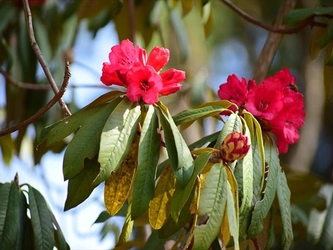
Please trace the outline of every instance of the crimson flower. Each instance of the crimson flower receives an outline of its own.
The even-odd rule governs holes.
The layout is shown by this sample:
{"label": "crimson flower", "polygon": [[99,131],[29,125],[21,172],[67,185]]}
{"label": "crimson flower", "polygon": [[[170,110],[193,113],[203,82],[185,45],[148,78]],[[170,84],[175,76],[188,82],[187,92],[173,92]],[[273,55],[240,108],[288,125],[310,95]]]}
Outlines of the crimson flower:
{"label": "crimson flower", "polygon": [[[223,100],[228,100],[234,103],[239,107],[243,107],[249,112],[253,114],[259,121],[264,132],[271,132],[276,136],[278,149],[280,153],[286,153],[288,150],[288,146],[298,141],[299,137],[299,128],[303,125],[305,116],[303,95],[299,93],[296,85],[295,84],[295,77],[291,75],[289,70],[284,68],[272,76],[268,77],[259,85],[253,80],[249,80],[248,85],[243,77],[241,81],[234,75],[229,76],[226,83],[221,85],[218,92],[219,97]],[[232,112],[237,110],[231,108]]]}
{"label": "crimson flower", "polygon": [[104,62],[103,64],[101,80],[106,86],[115,85],[122,86],[127,88],[126,94],[130,101],[135,102],[141,100],[147,104],[157,103],[159,95],[168,95],[178,91],[181,87],[181,83],[185,78],[185,72],[180,70],[170,69],[161,73],[162,68],[169,62],[169,50],[165,48],[157,46],[153,48],[147,59],[147,54],[145,50],[138,46],[134,46],[133,43],[128,40],[123,40],[120,44],[112,47],[109,56],[109,62]]}

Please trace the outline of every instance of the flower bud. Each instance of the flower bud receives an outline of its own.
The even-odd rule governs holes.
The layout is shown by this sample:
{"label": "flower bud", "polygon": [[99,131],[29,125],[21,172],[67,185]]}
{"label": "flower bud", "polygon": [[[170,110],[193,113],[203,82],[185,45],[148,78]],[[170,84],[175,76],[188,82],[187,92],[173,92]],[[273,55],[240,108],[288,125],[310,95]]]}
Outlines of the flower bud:
{"label": "flower bud", "polygon": [[233,132],[228,134],[222,143],[220,147],[220,155],[222,159],[226,162],[232,162],[236,160],[239,160],[245,157],[245,156],[248,152],[250,148],[250,145],[248,145],[248,137],[243,135],[242,133],[237,131],[233,131]]}

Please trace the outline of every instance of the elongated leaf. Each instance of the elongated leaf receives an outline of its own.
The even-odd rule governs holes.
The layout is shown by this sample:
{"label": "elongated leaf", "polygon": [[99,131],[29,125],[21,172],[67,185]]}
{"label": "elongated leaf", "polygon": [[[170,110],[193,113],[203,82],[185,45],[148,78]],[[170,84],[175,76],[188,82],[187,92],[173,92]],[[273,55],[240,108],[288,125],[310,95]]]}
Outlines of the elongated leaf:
{"label": "elongated leaf", "polygon": [[215,144],[214,148],[219,148],[223,141],[226,136],[230,133],[234,131],[242,131],[242,124],[241,120],[237,114],[231,114],[228,118],[221,131],[219,135]]}
{"label": "elongated leaf", "polygon": [[47,145],[50,145],[56,142],[60,141],[75,131],[81,126],[84,121],[90,121],[90,116],[100,109],[106,103],[120,96],[124,92],[117,91],[113,91],[105,94],[101,96],[77,112],[70,116],[63,119],[52,125],[48,126],[42,130],[37,139],[39,146],[43,141],[47,140]]}
{"label": "elongated leaf", "polygon": [[0,245],[0,249],[15,249],[18,239],[22,237],[20,230],[20,200],[19,191],[17,185],[13,182],[11,183],[4,183],[0,188]]}
{"label": "elongated leaf", "polygon": [[118,105],[114,110],[106,122],[101,137],[100,148],[98,160],[101,165],[100,173],[96,178],[94,182],[96,185],[103,181],[109,177],[112,171],[116,170],[128,153],[134,137],[137,131],[138,119],[140,115],[140,106],[136,103],[132,103],[125,97]]}
{"label": "elongated leaf", "polygon": [[278,180],[277,176],[280,169],[280,165],[279,161],[277,148],[275,144],[273,143],[273,139],[269,140],[266,140],[264,145],[265,149],[265,156],[268,166],[267,165],[268,170],[267,177],[266,186],[264,190],[263,199],[256,203],[253,211],[252,216],[251,222],[248,231],[248,237],[252,238],[259,234],[263,228],[263,219],[266,218],[268,213],[271,208],[275,195],[277,188]]}
{"label": "elongated leaf", "polygon": [[76,133],[74,137],[67,147],[64,157],[63,164],[63,172],[65,180],[72,178],[78,174],[84,167],[84,161],[86,158],[91,159],[98,154],[99,147],[101,138],[101,133],[106,121],[118,103],[119,103],[120,99],[116,99],[116,100],[112,102],[101,107],[92,114],[90,115],[89,119],[85,120],[81,126]]}
{"label": "elongated leaf", "polygon": [[92,192],[96,186],[92,183],[98,174],[100,169],[100,165],[97,161],[97,157],[90,159],[86,159],[85,161],[83,170],[73,178],[69,179],[68,185],[67,196],[64,209],[66,211],[80,204],[89,197]]}
{"label": "elongated leaf", "polygon": [[209,249],[209,247],[217,236],[219,234],[225,209],[226,206],[227,196],[226,190],[227,176],[222,164],[220,163],[215,163],[212,167],[207,177],[203,188],[201,194],[198,211],[199,215],[208,215],[208,220],[206,224],[202,225],[195,226],[194,233],[194,241],[193,248],[194,250]]}
{"label": "elongated leaf", "polygon": [[176,188],[171,203],[171,215],[174,221],[178,222],[179,215],[181,211],[186,203],[191,193],[195,183],[198,176],[206,165],[208,161],[212,154],[211,152],[207,152],[198,156],[194,162],[194,169],[193,174],[191,178],[185,188],[182,188],[180,184],[176,184]]}
{"label": "elongated leaf", "polygon": [[324,247],[321,249],[332,249],[333,247],[333,192],[332,190],[332,195],[330,200],[330,204],[327,207],[327,211],[324,223],[319,240],[319,246]]}
{"label": "elongated leaf", "polygon": [[134,222],[131,217],[131,204],[129,204],[127,211],[125,222],[123,226],[122,231],[119,237],[116,247],[118,247],[126,243],[129,239],[132,232],[133,227],[134,223]]}
{"label": "elongated leaf", "polygon": [[170,209],[171,201],[175,188],[175,179],[170,165],[168,165],[162,172],[156,185],[155,190],[154,198],[150,201],[148,213],[149,221],[153,229],[160,229],[164,224],[167,220],[170,214]]}
{"label": "elongated leaf", "polygon": [[59,250],[69,250],[70,248],[65,239],[61,229],[54,215],[51,212],[52,217],[52,221],[55,226],[54,234],[55,242],[55,247]]}
{"label": "elongated leaf", "polygon": [[292,24],[300,22],[311,16],[316,15],[329,15],[333,14],[333,8],[325,7],[315,7],[311,8],[307,8],[297,9],[291,11],[285,15],[284,19],[284,23],[287,24]]}
{"label": "elongated leaf", "polygon": [[39,191],[29,185],[29,205],[31,217],[31,221],[33,229],[34,235],[34,241],[35,249],[40,250],[48,250],[48,249],[52,250],[55,245],[54,231],[51,212],[50,212],[47,204],[44,198]]}
{"label": "elongated leaf", "polygon": [[164,245],[167,240],[168,239],[163,238],[163,239],[160,238],[158,232],[156,230],[152,230],[152,232],[145,244],[143,248],[141,249],[144,250],[160,249],[164,249]]}
{"label": "elongated leaf", "polygon": [[137,166],[138,141],[138,139],[136,139],[132,146],[128,155],[124,160],[119,168],[114,172],[112,172],[110,177],[106,180],[104,188],[104,200],[107,210],[112,216],[116,214],[121,208],[125,202],[129,194],[132,183]]}
{"label": "elongated leaf", "polygon": [[333,21],[330,21],[328,24],[325,34],[321,37],[319,38],[318,43],[321,48],[324,48],[328,43],[332,42],[333,38]]}
{"label": "elongated leaf", "polygon": [[[235,183],[233,180],[230,184],[228,180],[226,184],[227,200],[227,214],[230,233],[234,240],[234,248],[235,250],[239,250],[239,221],[238,212],[237,210],[238,206],[237,195],[235,198],[235,192],[237,192],[237,186],[235,190],[235,186],[234,188]],[[225,171],[229,171],[227,170],[225,169]]]}
{"label": "elongated leaf", "polygon": [[190,109],[182,112],[173,117],[174,120],[176,125],[181,125],[181,130],[183,130],[190,126],[196,120],[211,116],[214,116],[220,113],[226,109],[219,106],[205,106],[207,107],[203,107],[194,109]]}
{"label": "elongated leaf", "polygon": [[[282,236],[282,243],[283,249],[287,250],[290,249],[293,239],[292,223],[291,218],[291,211],[290,198],[291,194],[288,186],[286,177],[284,172],[280,171],[279,170],[278,176],[277,195],[279,203],[280,212],[282,220],[283,229]],[[333,248],[333,243],[332,246]]]}
{"label": "elongated leaf", "polygon": [[176,126],[167,108],[162,103],[158,102],[156,106],[158,110],[160,115],[160,119],[164,133],[166,147],[171,164],[174,174],[177,180],[182,187],[185,187],[192,175],[193,171],[193,159],[191,153],[186,144],[182,136]]}
{"label": "elongated leaf", "polygon": [[195,142],[190,145],[189,144],[189,149],[192,150],[196,149],[194,148],[199,148],[205,145],[205,144],[214,142],[217,139],[220,132],[218,132],[220,131],[216,132],[210,135],[202,137],[201,139]]}
{"label": "elongated leaf", "polygon": [[157,116],[153,107],[154,106],[149,106],[148,111],[143,124],[141,132],[139,144],[138,163],[138,167],[136,176],[134,181],[132,203],[132,218],[135,219],[142,215],[142,214],[148,210],[150,200],[154,197],[155,174],[158,161],[159,157],[160,143],[160,136],[157,132],[158,123]]}

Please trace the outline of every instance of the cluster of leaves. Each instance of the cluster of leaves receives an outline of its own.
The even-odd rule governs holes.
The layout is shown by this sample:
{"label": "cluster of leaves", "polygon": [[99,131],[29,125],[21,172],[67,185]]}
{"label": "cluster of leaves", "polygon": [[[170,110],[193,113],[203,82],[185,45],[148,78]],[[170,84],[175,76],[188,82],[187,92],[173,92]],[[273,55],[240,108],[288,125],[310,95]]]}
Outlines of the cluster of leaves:
{"label": "cluster of leaves", "polygon": [[[221,101],[207,103],[197,108],[184,111],[173,117],[161,102],[151,105],[146,105],[137,102],[131,103],[122,92],[112,91],[97,99],[75,114],[43,129],[39,140],[41,144],[45,140],[47,146],[62,140],[74,132],[74,136],[69,144],[64,157],[64,178],[69,181],[65,210],[71,209],[86,200],[96,186],[105,181],[104,195],[105,205],[110,216],[116,215],[126,207],[126,219],[117,246],[122,246],[129,240],[135,220],[146,216],[154,232],[145,245],[146,249],[156,249],[170,239],[175,239],[177,244],[196,249],[208,249],[215,239],[220,238],[224,246],[234,245],[237,250],[240,242],[249,239],[254,239],[265,229],[269,231],[268,243],[259,243],[270,246],[274,243],[273,225],[269,222],[265,227],[264,220],[269,214],[276,194],[280,205],[283,225],[283,248],[288,250],[292,240],[290,209],[290,194],[285,175],[280,166],[277,148],[269,134],[263,135],[258,121],[246,111],[241,115],[234,113],[227,119],[221,131],[205,137],[191,145],[187,146],[177,126],[182,130],[187,128],[194,122],[203,118],[212,117],[221,120],[220,113],[227,110],[231,102]],[[229,163],[215,159],[215,154],[225,137],[233,131],[240,131],[250,139],[250,150],[244,159]],[[168,157],[158,165],[164,147]]]}
{"label": "cluster of leaves", "polygon": [[[1,202],[0,207],[0,249],[47,249],[51,250],[55,247],[60,250],[67,250],[69,247],[55,218],[47,203],[41,193],[33,187],[28,184],[18,185],[18,177],[16,176],[15,180],[10,183],[0,184],[0,198]],[[28,190],[21,189],[26,186]]]}

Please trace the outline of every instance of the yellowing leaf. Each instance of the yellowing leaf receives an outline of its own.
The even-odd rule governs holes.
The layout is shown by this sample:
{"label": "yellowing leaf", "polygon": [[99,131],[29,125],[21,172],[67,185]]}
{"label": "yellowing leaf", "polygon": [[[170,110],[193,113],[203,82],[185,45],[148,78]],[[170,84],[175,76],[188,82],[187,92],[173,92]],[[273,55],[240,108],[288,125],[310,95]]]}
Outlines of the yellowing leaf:
{"label": "yellowing leaf", "polygon": [[117,247],[121,246],[126,243],[129,239],[132,232],[133,227],[134,223],[134,222],[131,217],[131,203],[130,203],[127,209],[127,212],[125,222],[123,226],[122,231],[117,244],[116,248],[117,250]]}
{"label": "yellowing leaf", "polygon": [[175,185],[176,181],[175,177],[172,172],[171,166],[169,164],[162,172],[159,179],[155,189],[154,199],[150,201],[148,213],[150,225],[156,230],[161,228],[167,220],[170,214],[171,199],[175,190]]}
{"label": "yellowing leaf", "polygon": [[120,210],[127,198],[131,187],[137,165],[138,140],[135,140],[133,145],[132,145],[129,153],[122,163],[120,167],[118,168],[116,172],[112,172],[110,177],[106,180],[104,190],[104,201],[106,208],[110,215],[114,215]]}
{"label": "yellowing leaf", "polygon": [[231,236],[229,228],[229,223],[227,214],[227,210],[225,210],[224,213],[223,220],[221,228],[221,236],[222,246],[225,247],[226,247],[231,238]]}

